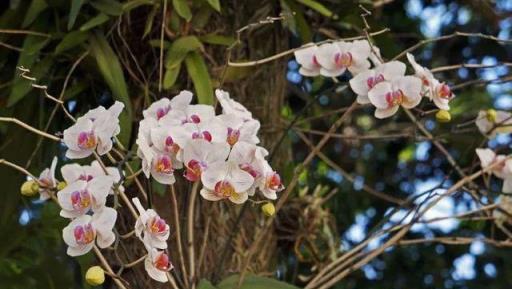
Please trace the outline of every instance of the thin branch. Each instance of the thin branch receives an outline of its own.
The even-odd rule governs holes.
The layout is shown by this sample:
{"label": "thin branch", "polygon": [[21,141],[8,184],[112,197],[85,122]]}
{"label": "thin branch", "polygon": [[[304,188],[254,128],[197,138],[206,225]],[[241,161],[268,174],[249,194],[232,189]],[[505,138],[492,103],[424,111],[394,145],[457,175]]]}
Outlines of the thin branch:
{"label": "thin branch", "polygon": [[59,137],[49,134],[43,131],[37,129],[15,118],[7,117],[0,117],[0,122],[11,122],[16,124],[26,129],[39,135],[43,137],[45,137],[54,141],[60,142],[61,140]]}

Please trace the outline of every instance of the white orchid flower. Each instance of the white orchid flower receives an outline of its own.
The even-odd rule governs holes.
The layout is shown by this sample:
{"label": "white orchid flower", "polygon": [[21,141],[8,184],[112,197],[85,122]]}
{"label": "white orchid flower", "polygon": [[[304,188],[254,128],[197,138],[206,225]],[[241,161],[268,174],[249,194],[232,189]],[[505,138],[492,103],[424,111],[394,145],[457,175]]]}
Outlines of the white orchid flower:
{"label": "white orchid flower", "polygon": [[89,181],[79,180],[67,185],[65,188],[57,193],[58,201],[61,207],[60,215],[65,218],[75,218],[91,211],[97,212],[104,208],[106,203],[106,199],[110,191],[113,184],[113,178],[110,176],[99,176]]}
{"label": "white orchid flower", "polygon": [[490,109],[485,111],[483,110],[480,111],[476,120],[476,124],[481,133],[492,138],[496,136],[497,133],[512,133],[512,114],[508,112],[504,111]]}
{"label": "white orchid flower", "polygon": [[57,186],[57,181],[55,177],[55,171],[57,163],[57,157],[54,157],[51,164],[50,168],[47,168],[42,171],[38,179],[39,187],[40,200],[44,201],[49,199],[51,195],[50,194],[52,189],[55,189]]}
{"label": "white orchid flower", "polygon": [[243,105],[236,101],[231,98],[228,92],[218,89],[215,92],[216,97],[220,104],[223,110],[222,111],[223,114],[233,114],[238,116],[245,120],[249,120],[252,119],[252,113],[248,110]]}
{"label": "white orchid flower", "polygon": [[115,240],[115,235],[112,231],[117,218],[117,211],[111,208],[107,207],[91,216],[86,214],[75,219],[67,226],[63,230],[63,240],[68,245],[67,254],[70,256],[80,256],[86,254],[94,247],[95,240],[99,248],[105,248],[110,246]]}
{"label": "white orchid flower", "polygon": [[350,86],[357,95],[357,102],[361,104],[367,104],[371,102],[368,98],[368,92],[379,83],[384,81],[388,81],[398,77],[404,77],[406,69],[406,65],[399,61],[392,61],[377,66],[376,68],[362,72],[358,74],[349,81]]}
{"label": "white orchid flower", "polygon": [[342,75],[347,69],[354,75],[355,75],[370,68],[370,62],[368,61],[371,51],[369,43],[365,40],[359,40],[352,42],[347,42],[341,41],[323,44],[318,47],[318,51],[316,55],[318,61],[321,66],[320,71],[321,75],[328,77],[336,77]]}
{"label": "white orchid flower", "polygon": [[175,96],[171,99],[167,98],[163,98],[151,104],[147,109],[143,111],[143,115],[145,119],[151,118],[157,121],[166,116],[169,111],[174,110],[182,110],[186,108],[190,103],[192,99],[193,94],[189,91],[183,90],[179,94]]}
{"label": "white orchid flower", "polygon": [[218,118],[214,118],[206,122],[202,122],[197,124],[193,123],[187,123],[182,126],[187,132],[190,139],[204,139],[210,142],[214,142],[218,143],[226,142],[228,135],[228,129],[224,123]]}
{"label": "white orchid flower", "polygon": [[386,118],[395,114],[398,110],[400,106],[402,106],[407,109],[417,106],[421,101],[421,80],[413,76],[405,76],[403,77],[395,78],[389,81],[380,82],[373,88],[369,91],[368,96],[369,100],[376,108],[375,117],[380,118]]}
{"label": "white orchid flower", "polygon": [[507,157],[505,155],[497,154],[492,150],[488,148],[482,149],[477,147],[476,152],[480,160],[481,166],[482,168],[486,168],[492,165],[491,173],[495,175],[496,177],[500,178],[504,178],[507,173],[507,169],[506,166],[505,161]]}
{"label": "white orchid flower", "polygon": [[[108,176],[112,177],[113,183],[119,183],[121,180],[121,175],[117,167],[106,167],[106,174],[105,172],[100,164],[95,159],[90,165],[86,165],[82,166],[75,163],[62,166],[61,171],[62,176],[68,185],[79,180],[89,182],[95,178],[101,176]],[[124,187],[120,184],[118,190],[124,191]],[[114,194],[112,187],[108,194]]]}
{"label": "white orchid flower", "polygon": [[294,52],[296,60],[300,65],[299,73],[305,76],[310,76],[312,77],[320,75],[321,66],[318,61],[316,56],[318,52],[318,47],[312,43],[307,43],[305,48],[300,48]]}
{"label": "white orchid flower", "polygon": [[238,204],[244,203],[248,198],[247,190],[250,189],[254,182],[254,178],[248,173],[239,168],[238,164],[229,160],[228,162],[215,163],[208,168],[201,176],[201,180],[203,184],[203,187],[200,193],[203,198],[212,201],[216,201],[224,199],[228,199],[232,202]]}
{"label": "white orchid flower", "polygon": [[164,251],[160,251],[154,248],[148,248],[148,254],[146,258],[144,263],[145,269],[150,277],[155,280],[163,283],[168,282],[167,272],[173,269],[173,265],[169,262],[169,257]]}
{"label": "white orchid flower", "polygon": [[138,238],[144,243],[146,247],[162,249],[167,249],[167,241],[169,237],[170,231],[169,226],[153,209],[149,209],[145,210],[142,206],[138,198],[133,198],[132,201],[135,205],[139,213],[135,226],[135,233]]}
{"label": "white orchid flower", "polygon": [[413,68],[416,76],[422,80],[424,94],[441,110],[449,110],[449,102],[454,96],[449,86],[443,82],[441,82],[435,78],[430,70],[418,64],[412,54],[407,53],[407,57],[409,62]]}
{"label": "white orchid flower", "polygon": [[185,178],[193,182],[200,180],[202,173],[208,169],[212,165],[219,162],[224,162],[230,153],[230,146],[226,143],[212,143],[202,139],[197,139],[193,140],[190,140],[185,147],[183,157],[184,164],[186,168],[184,174]]}
{"label": "white orchid flower", "polygon": [[258,144],[260,141],[257,135],[261,125],[259,121],[254,119],[249,120],[245,121],[240,117],[236,115],[232,114],[223,114],[216,117],[227,127],[227,136],[226,141],[231,147],[239,141],[242,141],[255,144]]}
{"label": "white orchid flower", "polygon": [[66,152],[66,157],[73,159],[84,158],[92,154],[96,150],[99,155],[103,155],[110,151],[112,147],[112,137],[116,136],[120,131],[119,122],[118,117],[125,105],[117,101],[112,107],[107,110],[103,107],[99,107],[90,111],[83,116],[77,119],[76,123],[63,132],[63,138],[64,142],[68,148]]}

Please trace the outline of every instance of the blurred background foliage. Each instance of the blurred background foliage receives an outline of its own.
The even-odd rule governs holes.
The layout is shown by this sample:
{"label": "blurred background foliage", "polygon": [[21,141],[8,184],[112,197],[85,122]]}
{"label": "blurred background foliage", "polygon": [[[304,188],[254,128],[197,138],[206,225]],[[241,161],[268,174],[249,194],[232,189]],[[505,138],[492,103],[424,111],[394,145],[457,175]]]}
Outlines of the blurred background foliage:
{"label": "blurred background foliage", "polygon": [[[203,0],[129,0],[12,0],[0,2],[0,115],[16,117],[42,130],[59,133],[70,124],[61,112],[53,113],[55,104],[44,98],[41,91],[30,87],[30,82],[20,77],[16,67],[23,66],[56,97],[61,97],[72,114],[79,115],[98,105],[110,105],[115,100],[121,100],[127,107],[121,118],[121,141],[132,150],[140,113],[149,103],[164,96],[170,96],[182,89],[194,89],[199,103],[213,103],[213,88],[222,86],[253,111],[261,121],[264,142],[276,155],[273,161],[287,180],[309,151],[300,134],[315,144],[336,118],[336,111],[351,104],[355,97],[350,91],[340,89],[348,77],[340,77],[340,84],[324,78],[306,79],[298,75],[298,64],[290,57],[257,67],[224,69],[227,48],[233,47],[232,61],[259,59],[308,42],[363,35],[362,4],[373,12],[367,19],[372,31],[389,28],[390,32],[376,36],[374,40],[387,60],[422,40],[459,31],[484,33],[510,39],[512,3],[506,0],[426,1],[257,0],[239,1]],[[429,140],[422,139],[402,112],[389,121],[374,119],[372,108],[357,111],[323,150],[327,160],[317,160],[301,175],[299,188],[279,215],[274,229],[275,235],[259,266],[252,269],[301,286],[316,264],[324,264],[364,239],[376,224],[399,222],[401,211],[390,214],[394,199],[404,199],[436,187],[441,182],[447,185],[457,180],[457,176]],[[66,222],[59,217],[56,206],[21,197],[18,191],[24,177],[4,167],[0,167],[2,190],[0,197],[0,288],[84,288],[83,271],[95,261],[91,256],[75,259],[67,256],[59,234]],[[475,168],[474,149],[486,142],[474,126],[457,126],[475,118],[478,110],[492,107],[505,110],[512,109],[511,79],[510,68],[498,64],[512,59],[512,47],[479,38],[456,37],[427,44],[414,52],[419,62],[432,67],[464,63],[497,64],[488,70],[462,68],[441,73],[439,77],[452,85],[467,83],[454,91],[457,96],[452,105],[452,123],[438,124],[432,114],[418,114],[425,126],[442,141],[462,167]],[[393,248],[338,284],[335,288],[508,288],[512,285],[510,267],[506,261],[512,257],[509,249],[492,247],[477,241],[465,246],[426,244]],[[55,153],[63,160],[61,148],[9,124],[0,123],[0,157],[25,166],[35,174],[47,167]],[[462,222],[448,221],[430,225],[416,226],[407,238],[453,235],[502,237],[492,223],[481,221]],[[437,217],[466,211],[475,206],[467,194],[458,194],[436,207],[428,217]],[[237,46],[236,29],[282,13],[286,20],[254,28],[242,35]],[[510,135],[500,135],[488,142],[488,146],[506,151],[511,145]],[[378,198],[365,192],[365,185],[392,197],[391,201]],[[492,201],[499,196],[500,184],[493,184],[485,197]],[[356,136],[401,134],[398,138],[363,139]],[[243,219],[242,226],[251,227],[255,219]],[[259,207],[250,207],[251,216],[259,216]],[[434,109],[430,103],[423,102],[422,111]],[[297,118],[294,128],[285,132],[287,125]],[[154,188],[165,201],[165,190]],[[233,265],[222,276],[226,276],[237,266]],[[286,138],[280,142],[284,130]]]}

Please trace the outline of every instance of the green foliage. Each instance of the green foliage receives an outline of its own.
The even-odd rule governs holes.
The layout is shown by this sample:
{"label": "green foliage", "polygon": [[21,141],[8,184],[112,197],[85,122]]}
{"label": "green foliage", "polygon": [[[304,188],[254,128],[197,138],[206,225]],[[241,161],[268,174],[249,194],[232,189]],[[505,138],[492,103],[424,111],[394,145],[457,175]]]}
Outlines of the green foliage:
{"label": "green foliage", "polygon": [[200,104],[213,104],[213,89],[211,80],[205,63],[201,55],[196,52],[192,52],[185,58],[185,62],[187,69],[188,73],[194,84],[194,87]]}

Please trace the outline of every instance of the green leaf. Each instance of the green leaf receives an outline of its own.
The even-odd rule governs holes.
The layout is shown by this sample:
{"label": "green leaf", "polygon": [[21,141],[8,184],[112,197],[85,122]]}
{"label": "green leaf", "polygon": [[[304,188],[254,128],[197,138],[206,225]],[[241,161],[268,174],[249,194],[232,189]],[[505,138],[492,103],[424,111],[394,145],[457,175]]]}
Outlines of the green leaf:
{"label": "green leaf", "polygon": [[213,8],[217,11],[220,12],[221,10],[220,1],[218,0],[207,0],[207,1],[210,5]]}
{"label": "green leaf", "polygon": [[120,118],[121,132],[119,136],[120,141],[126,146],[129,141],[131,133],[131,122],[132,110],[126,82],[123,73],[123,71],[117,56],[109,45],[104,36],[100,34],[90,37],[90,49],[92,55],[96,60],[99,70],[105,81],[110,88],[115,99],[124,103],[125,109]]}
{"label": "green leaf", "polygon": [[151,29],[153,26],[154,19],[158,10],[157,7],[158,6],[154,6],[152,10],[149,13],[147,17],[147,18],[144,31],[142,38],[144,39],[151,31]]}
{"label": "green leaf", "polygon": [[185,36],[180,38],[179,38],[173,42],[167,52],[166,57],[165,64],[166,68],[171,68],[181,63],[188,53],[195,50],[200,49],[200,50],[204,49],[203,45],[197,37],[193,36]]}
{"label": "green leaf", "polygon": [[201,104],[213,104],[213,90],[211,80],[205,63],[202,57],[199,53],[195,52],[190,52],[185,59],[185,63],[187,68],[188,73],[191,78],[193,82],[196,93],[198,97],[198,102]]}
{"label": "green leaf", "polygon": [[86,0],[72,0],[71,2],[71,6],[68,23],[67,29],[70,30],[71,30],[74,25],[75,22],[81,8],[85,1]]}
{"label": "green leaf", "polygon": [[123,7],[122,8],[123,12],[128,12],[140,6],[147,5],[154,5],[153,1],[151,0],[133,0],[122,4]]}
{"label": "green leaf", "polygon": [[41,12],[45,10],[48,6],[45,0],[33,0],[30,5],[25,16],[22,26],[23,28],[27,27],[31,24],[33,23],[33,22]]}
{"label": "green leaf", "polygon": [[221,35],[215,34],[206,34],[208,35],[201,36],[200,39],[201,41],[209,44],[218,45],[230,46],[236,41],[234,37]]}
{"label": "green leaf", "polygon": [[79,31],[72,31],[64,36],[60,43],[56,46],[55,50],[55,54],[59,54],[63,52],[81,44],[90,36],[87,32]]}
{"label": "green leaf", "polygon": [[322,15],[329,18],[333,16],[335,14],[334,13],[322,4],[314,0],[298,0],[296,1],[316,11]]}
{"label": "green leaf", "polygon": [[80,31],[86,31],[91,29],[108,21],[110,18],[108,15],[101,13],[96,16],[88,21],[80,27]]}
{"label": "green leaf", "polygon": [[102,13],[114,16],[120,16],[123,12],[123,5],[120,3],[114,0],[96,0],[90,3],[90,4],[101,13]]}
{"label": "green leaf", "polygon": [[197,289],[216,289],[216,287],[212,285],[209,281],[205,279],[201,279],[199,282]]}
{"label": "green leaf", "polygon": [[188,22],[192,19],[192,15],[191,11],[186,2],[186,0],[172,0],[173,6],[177,13]]}
{"label": "green leaf", "polygon": [[172,87],[175,83],[179,74],[181,67],[181,62],[179,65],[172,67],[174,68],[167,69],[164,75],[163,83],[163,87],[164,89],[168,89]]}
{"label": "green leaf", "polygon": [[[243,284],[240,287],[240,289],[299,289],[299,288],[290,284],[270,278],[262,277],[253,275],[249,275],[245,277]],[[239,275],[235,274],[227,278],[220,282],[217,286],[218,289],[229,289],[236,288],[239,280]]]}

